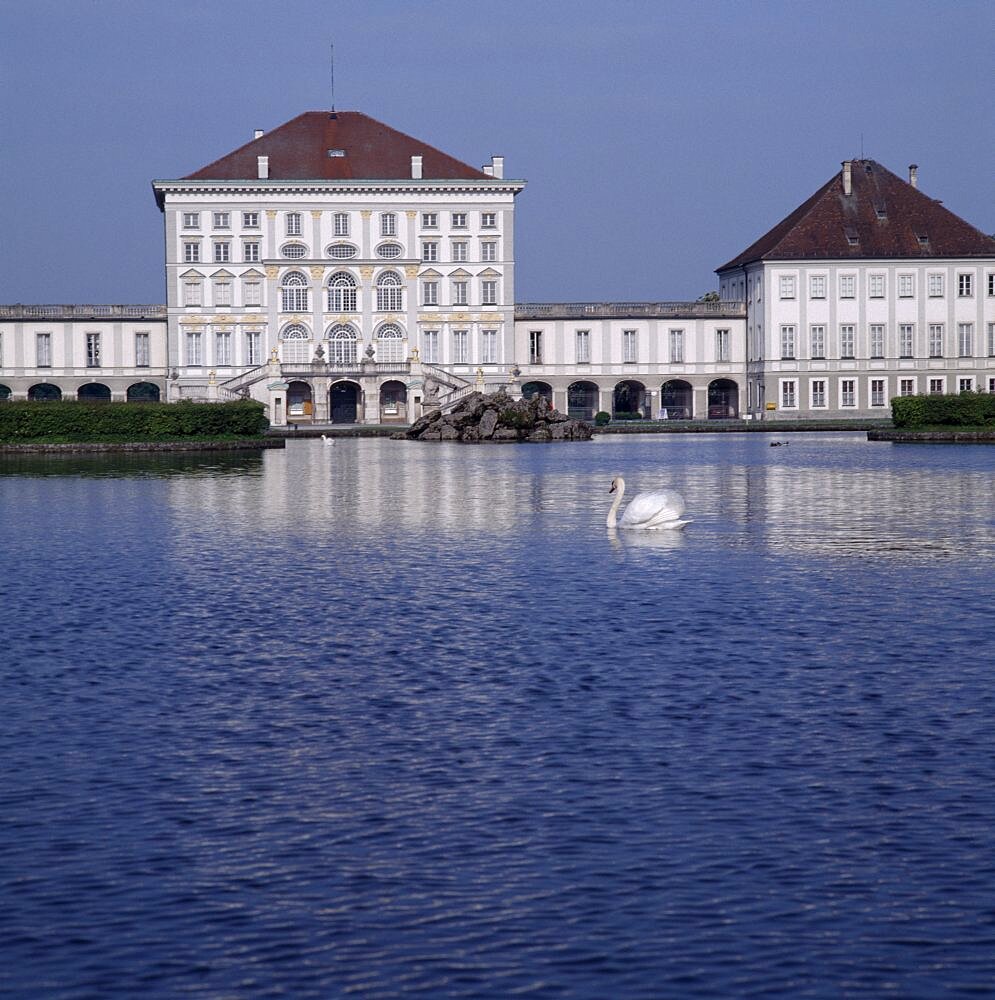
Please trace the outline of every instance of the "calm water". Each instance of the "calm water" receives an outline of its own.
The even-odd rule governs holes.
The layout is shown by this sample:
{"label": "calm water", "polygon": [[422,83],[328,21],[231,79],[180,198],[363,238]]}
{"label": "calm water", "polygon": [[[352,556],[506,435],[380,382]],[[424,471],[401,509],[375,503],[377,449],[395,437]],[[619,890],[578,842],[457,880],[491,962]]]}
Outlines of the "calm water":
{"label": "calm water", "polygon": [[[479,448],[372,440],[302,441],[261,456],[1,460],[3,654],[0,670],[0,995],[25,998],[212,997],[925,997],[990,995],[995,988],[995,448],[869,444],[858,434],[795,435],[780,449],[762,435],[601,438],[590,444]],[[684,492],[694,523],[682,534],[607,533],[608,481],[620,471],[631,491],[671,486]]]}

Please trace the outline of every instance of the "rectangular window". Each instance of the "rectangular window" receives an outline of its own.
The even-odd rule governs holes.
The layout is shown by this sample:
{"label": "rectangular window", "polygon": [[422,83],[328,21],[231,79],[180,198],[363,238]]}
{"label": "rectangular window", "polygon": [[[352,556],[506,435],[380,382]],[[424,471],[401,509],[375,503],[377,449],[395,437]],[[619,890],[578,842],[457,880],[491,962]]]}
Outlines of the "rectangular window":
{"label": "rectangular window", "polygon": [[973,274],[969,273],[960,273],[958,276],[958,297],[972,297],[974,293],[973,290]]}
{"label": "rectangular window", "polygon": [[51,333],[38,333],[36,336],[36,366],[40,368],[45,367],[51,367],[52,363],[51,344]]}
{"label": "rectangular window", "polygon": [[884,406],[886,393],[886,379],[871,379],[870,388],[871,386],[871,406]]}
{"label": "rectangular window", "polygon": [[730,331],[727,329],[718,329],[716,332],[716,362],[727,362],[731,361]]}
{"label": "rectangular window", "polygon": [[214,262],[219,263],[230,262],[230,250],[231,244],[228,242],[214,242]]}
{"label": "rectangular window", "polygon": [[958,326],[958,353],[960,357],[964,358],[973,356],[973,323],[960,323]]}
{"label": "rectangular window", "polygon": [[438,262],[438,243],[434,241],[427,241],[422,243],[422,260],[426,262]]}
{"label": "rectangular window", "polygon": [[482,305],[497,305],[497,280],[483,280],[481,284],[482,296],[481,301]]}
{"label": "rectangular window", "polygon": [[423,228],[434,229],[438,228],[438,214],[435,212],[423,212],[421,216],[421,224]]}
{"label": "rectangular window", "polygon": [[254,242],[247,242],[243,244],[243,261],[252,263],[260,261],[260,243]]}
{"label": "rectangular window", "polygon": [[914,353],[914,326],[911,324],[899,324],[899,356],[902,358],[912,358]]}
{"label": "rectangular window", "polygon": [[86,366],[89,368],[100,367],[101,363],[101,356],[100,333],[86,333]]}
{"label": "rectangular window", "polygon": [[531,330],[529,333],[529,360],[530,364],[538,365],[542,364],[542,330]]}
{"label": "rectangular window", "polygon": [[973,377],[962,377],[958,379],[958,393],[972,392],[974,388],[974,381]]}
{"label": "rectangular window", "polygon": [[622,330],[622,359],[624,363],[635,363],[638,359],[638,351],[637,330]]}
{"label": "rectangular window", "polygon": [[261,282],[257,280],[246,280],[243,285],[243,300],[245,306],[260,306],[262,303],[262,289]]}
{"label": "rectangular window", "polygon": [[989,323],[987,326],[987,356],[990,358],[995,356],[995,323]]}
{"label": "rectangular window", "polygon": [[468,243],[465,241],[454,241],[451,245],[452,254],[451,259],[455,262],[466,262],[468,259]]}
{"label": "rectangular window", "polygon": [[683,364],[684,360],[684,329],[669,329],[670,364]]}
{"label": "rectangular window", "polygon": [[430,306],[438,306],[438,282],[434,280],[424,280],[422,283],[422,295],[423,305]]}
{"label": "rectangular window", "polygon": [[187,242],[183,244],[184,258],[184,262],[200,262],[200,244],[193,242]]}
{"label": "rectangular window", "polygon": [[913,297],[914,293],[914,276],[911,274],[900,274],[898,277],[898,296],[904,298]]}
{"label": "rectangular window", "polygon": [[291,236],[299,236],[302,232],[302,217],[300,213],[287,213],[285,220],[286,226],[286,235]]}
{"label": "rectangular window", "polygon": [[856,380],[852,379],[843,379],[840,383],[840,405],[845,408],[856,406]]}
{"label": "rectangular window", "polygon": [[259,212],[242,212],[242,220],[243,228],[247,228],[252,229],[259,228]]}
{"label": "rectangular window", "polygon": [[226,229],[230,228],[230,213],[226,212],[213,212],[213,229]]}
{"label": "rectangular window", "polygon": [[350,218],[348,213],[339,212],[333,214],[333,234],[337,237],[343,237],[350,235]]}
{"label": "rectangular window", "polygon": [[991,297],[995,296],[995,272],[989,272],[987,275],[987,295]]}
{"label": "rectangular window", "polygon": [[452,336],[452,363],[457,364],[468,364],[468,331],[464,330],[454,330]]}
{"label": "rectangular window", "polygon": [[422,335],[423,339],[423,360],[428,363],[438,363],[439,359],[439,331],[435,330],[425,330]]}
{"label": "rectangular window", "polygon": [[191,278],[184,281],[183,288],[183,302],[184,306],[200,306],[202,303],[202,283],[200,279]]}
{"label": "rectangular window", "polygon": [[944,349],[944,324],[930,324],[928,328],[929,345],[929,356],[932,358],[939,358],[943,357]]}
{"label": "rectangular window", "polygon": [[853,325],[845,324],[840,326],[840,357],[846,359],[853,359],[855,356],[855,328]]}
{"label": "rectangular window", "polygon": [[942,297],[944,294],[944,275],[941,273],[930,273],[928,276],[928,295],[931,297]]}
{"label": "rectangular window", "polygon": [[915,395],[915,380],[910,378],[904,378],[899,380],[899,395],[904,396],[910,396]]}
{"label": "rectangular window", "polygon": [[781,299],[795,299],[795,277],[792,275],[781,275],[779,278],[779,294]]}
{"label": "rectangular window", "polygon": [[929,394],[944,394],[945,390],[945,379],[934,377],[929,379]]}
{"label": "rectangular window", "polygon": [[497,214],[493,212],[481,212],[481,228],[497,228]]}
{"label": "rectangular window", "polygon": [[245,335],[246,361],[247,365],[258,365],[262,362],[261,351],[261,335],[259,331],[247,331]]}
{"label": "rectangular window", "polygon": [[784,380],[781,384],[781,408],[786,409],[793,409],[797,407],[796,386],[797,384],[795,380]]}
{"label": "rectangular window", "polygon": [[201,366],[202,362],[202,336],[200,331],[188,331],[186,335],[186,364],[189,366]]}
{"label": "rectangular window", "polygon": [[481,244],[481,260],[485,262],[495,262],[497,259],[497,243],[494,241],[483,241]]}
{"label": "rectangular window", "polygon": [[872,324],[869,328],[869,336],[870,358],[883,358],[885,345],[885,326],[881,324]]}
{"label": "rectangular window", "polygon": [[468,282],[465,280],[456,280],[452,282],[453,297],[452,304],[457,305],[464,305],[468,304]]}
{"label": "rectangular window", "polygon": [[217,331],[215,337],[215,364],[219,366],[228,366],[232,364],[232,353],[231,349],[232,337],[230,331]]}
{"label": "rectangular window", "polygon": [[135,335],[135,367],[150,367],[150,334],[147,332],[137,332]]}
{"label": "rectangular window", "polygon": [[825,359],[825,325],[813,325],[810,329],[811,351],[811,357],[814,359]]}
{"label": "rectangular window", "polygon": [[811,390],[812,400],[811,404],[812,408],[825,408],[827,404],[826,397],[826,380],[813,380],[811,383]]}
{"label": "rectangular window", "polygon": [[575,333],[575,357],[576,363],[586,364],[590,362],[591,358],[590,351],[590,330],[577,330]]}
{"label": "rectangular window", "polygon": [[397,222],[395,213],[383,213],[380,217],[381,226],[380,228],[381,236],[396,236],[397,230]]}
{"label": "rectangular window", "polygon": [[192,229],[199,228],[200,224],[200,212],[186,212],[182,214],[182,227],[185,229]]}
{"label": "rectangular window", "polygon": [[213,292],[214,304],[217,306],[232,306],[232,285],[231,280],[216,280],[213,285]]}
{"label": "rectangular window", "polygon": [[463,212],[454,212],[451,216],[451,226],[455,229],[463,229],[467,228],[467,213]]}
{"label": "rectangular window", "polygon": [[841,275],[839,278],[840,298],[855,298],[856,294],[856,276],[851,274],[846,275]]}
{"label": "rectangular window", "polygon": [[885,295],[885,276],[882,274],[870,274],[868,280],[868,294],[870,298],[883,298]]}
{"label": "rectangular window", "polygon": [[481,363],[486,364],[493,364],[497,363],[497,331],[494,329],[485,329],[481,331]]}
{"label": "rectangular window", "polygon": [[782,360],[795,360],[795,327],[792,325],[786,325],[781,327],[781,356]]}
{"label": "rectangular window", "polygon": [[826,296],[826,277],[823,275],[811,275],[809,279],[810,289],[810,297],[814,299],[824,299]]}

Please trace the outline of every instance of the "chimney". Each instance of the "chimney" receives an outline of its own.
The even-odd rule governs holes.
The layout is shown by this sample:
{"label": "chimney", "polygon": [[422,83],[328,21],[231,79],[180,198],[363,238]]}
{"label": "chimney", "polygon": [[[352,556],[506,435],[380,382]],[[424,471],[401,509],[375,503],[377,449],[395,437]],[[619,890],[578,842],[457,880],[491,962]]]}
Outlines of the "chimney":
{"label": "chimney", "polygon": [[269,179],[269,157],[261,155],[257,157],[258,179]]}
{"label": "chimney", "polygon": [[852,161],[842,161],[842,182],[843,192],[846,197],[852,195]]}
{"label": "chimney", "polygon": [[260,139],[264,134],[264,130],[260,129],[254,129],[254,139]]}
{"label": "chimney", "polygon": [[486,164],[481,167],[483,173],[484,173],[488,176],[493,176],[493,164]]}
{"label": "chimney", "polygon": [[909,182],[910,186],[917,189],[918,185],[917,173],[918,169],[918,164],[909,164]]}
{"label": "chimney", "polygon": [[422,179],[422,155],[411,155],[411,179]]}
{"label": "chimney", "polygon": [[504,160],[503,156],[492,155],[491,159],[492,173],[493,178],[503,179]]}

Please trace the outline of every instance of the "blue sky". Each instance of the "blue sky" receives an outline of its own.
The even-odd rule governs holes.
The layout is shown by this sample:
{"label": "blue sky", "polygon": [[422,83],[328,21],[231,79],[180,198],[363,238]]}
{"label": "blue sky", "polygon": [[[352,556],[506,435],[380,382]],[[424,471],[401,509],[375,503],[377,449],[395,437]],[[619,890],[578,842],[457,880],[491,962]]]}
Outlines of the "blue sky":
{"label": "blue sky", "polygon": [[336,44],[335,105],[372,115],[477,166],[496,153],[506,156],[506,175],[530,182],[517,201],[517,300],[691,299],[716,286],[713,269],[749,245],[860,151],[901,175],[918,162],[921,189],[987,233],[995,233],[995,133],[991,41],[995,34],[995,5],[988,0],[956,2],[655,2],[387,0],[156,0],[0,0],[0,302],[163,302],[162,227],[149,180],[186,174],[301,112],[330,107],[328,42]]}

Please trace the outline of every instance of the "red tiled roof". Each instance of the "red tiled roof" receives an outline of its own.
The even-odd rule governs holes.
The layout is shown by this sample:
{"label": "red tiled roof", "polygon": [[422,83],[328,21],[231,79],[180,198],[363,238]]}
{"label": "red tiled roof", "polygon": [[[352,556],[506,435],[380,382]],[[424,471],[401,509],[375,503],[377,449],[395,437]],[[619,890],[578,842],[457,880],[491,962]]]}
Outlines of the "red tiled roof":
{"label": "red tiled roof", "polygon": [[720,272],[760,260],[970,257],[995,255],[995,238],[987,236],[873,160],[854,160],[851,167],[852,193],[848,197],[843,191],[841,170],[793,212],[733,260],[716,269]]}
{"label": "red tiled roof", "polygon": [[[310,111],[300,115],[184,178],[188,180],[246,180],[258,177],[257,156],[269,157],[269,178],[279,180],[335,180],[400,179],[411,177],[411,155],[422,155],[422,176],[426,179],[488,179],[485,173],[360,112]],[[344,155],[329,155],[330,150],[344,151]]]}

